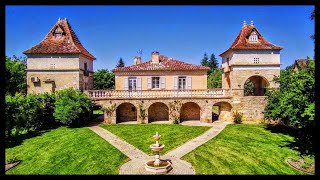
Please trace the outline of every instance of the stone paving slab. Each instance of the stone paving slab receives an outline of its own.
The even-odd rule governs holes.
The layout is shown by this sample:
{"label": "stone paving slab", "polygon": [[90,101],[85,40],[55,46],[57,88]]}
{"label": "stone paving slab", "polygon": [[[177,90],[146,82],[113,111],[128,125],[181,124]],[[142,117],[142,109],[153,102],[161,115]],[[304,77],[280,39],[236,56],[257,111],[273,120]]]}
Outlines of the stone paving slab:
{"label": "stone paving slab", "polygon": [[[147,161],[152,160],[155,158],[151,156],[147,159],[135,159],[131,160],[123,165],[120,169],[119,172],[120,175],[159,175],[153,172],[146,171],[144,165]],[[172,163],[172,169],[167,173],[160,174],[163,175],[193,175],[195,174],[195,170],[193,168],[191,164],[183,160],[175,158],[171,159],[170,158],[170,162]]]}

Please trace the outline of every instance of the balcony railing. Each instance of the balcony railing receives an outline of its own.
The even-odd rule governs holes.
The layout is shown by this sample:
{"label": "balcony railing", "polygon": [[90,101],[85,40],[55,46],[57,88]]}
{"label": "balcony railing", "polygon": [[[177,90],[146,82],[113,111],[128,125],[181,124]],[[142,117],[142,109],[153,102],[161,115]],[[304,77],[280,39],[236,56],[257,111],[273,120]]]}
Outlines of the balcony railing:
{"label": "balcony railing", "polygon": [[201,98],[220,97],[225,97],[229,96],[229,90],[223,89],[202,89],[198,90],[142,90],[138,91],[116,90],[88,90],[84,92],[90,97],[94,99],[107,99],[126,98],[164,98],[185,97],[197,97]]}

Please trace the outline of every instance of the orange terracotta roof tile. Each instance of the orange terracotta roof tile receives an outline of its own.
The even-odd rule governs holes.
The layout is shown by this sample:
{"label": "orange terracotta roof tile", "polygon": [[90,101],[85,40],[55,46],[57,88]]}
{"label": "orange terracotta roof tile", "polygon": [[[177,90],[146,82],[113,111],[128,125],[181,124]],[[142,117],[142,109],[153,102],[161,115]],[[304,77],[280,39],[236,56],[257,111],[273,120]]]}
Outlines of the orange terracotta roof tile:
{"label": "orange terracotta roof tile", "polygon": [[169,58],[168,57],[163,55],[159,55],[159,64],[152,64],[150,59],[147,61],[137,65],[122,67],[115,68],[111,71],[115,72],[124,71],[143,71],[162,70],[204,70],[208,71],[210,68],[205,66],[195,65],[176,60]]}
{"label": "orange terracotta roof tile", "polygon": [[[59,19],[58,21],[53,27],[42,41],[38,44],[27,50],[22,53],[27,54],[81,54],[87,57],[92,60],[95,60],[96,58],[86,50],[83,46],[67,20],[61,20]],[[62,33],[62,37],[58,39],[55,38],[55,32],[57,32]]]}
{"label": "orange terracotta roof tile", "polygon": [[[220,54],[221,58],[222,57],[232,50],[280,50],[283,48],[282,47],[272,44],[266,40],[256,28],[252,25],[248,25],[244,24],[240,32],[232,44],[229,48],[229,49]],[[252,31],[254,31],[257,33],[258,37],[258,42],[253,42],[255,43],[249,42],[249,37]]]}

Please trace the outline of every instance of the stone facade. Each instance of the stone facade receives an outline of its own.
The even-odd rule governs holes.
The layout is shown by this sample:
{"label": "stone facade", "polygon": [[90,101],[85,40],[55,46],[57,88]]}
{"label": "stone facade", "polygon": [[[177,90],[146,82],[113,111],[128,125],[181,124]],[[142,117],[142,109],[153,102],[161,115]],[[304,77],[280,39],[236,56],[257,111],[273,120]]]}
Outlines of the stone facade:
{"label": "stone facade", "polygon": [[115,90],[125,90],[125,79],[128,78],[132,77],[141,78],[141,90],[147,90],[154,89],[149,87],[148,86],[148,78],[157,77],[165,78],[165,79],[161,85],[160,83],[160,88],[156,88],[155,90],[162,90],[160,89],[169,90],[174,90],[174,77],[182,76],[191,77],[191,88],[194,89],[207,89],[207,72],[205,71],[153,71],[151,72],[132,72],[128,73],[120,72],[115,72]]}
{"label": "stone facade", "polygon": [[[113,124],[117,123],[117,112],[121,111],[125,112],[121,114],[129,114],[129,112],[132,108],[132,106],[123,106],[123,104],[132,104],[137,110],[137,114],[136,119],[137,123],[149,123],[153,121],[167,121],[162,117],[167,117],[166,110],[169,110],[168,114],[171,114],[169,107],[170,107],[169,103],[176,101],[181,101],[183,107],[180,109],[179,116],[181,120],[198,120],[204,123],[212,123],[212,108],[214,104],[220,106],[222,117],[224,121],[232,121],[232,119],[227,117],[231,112],[233,108],[225,108],[228,107],[232,107],[232,102],[231,98],[214,98],[210,99],[204,98],[157,98],[155,99],[122,99],[114,100],[104,99],[96,100],[95,103],[103,107],[109,107],[116,104],[116,109],[109,115],[105,113],[105,122]],[[146,114],[144,120],[141,116],[141,109],[145,110]],[[174,119],[169,115],[168,123],[173,123]],[[128,110],[120,110],[124,108]],[[134,118],[128,118],[132,120]],[[157,110],[159,112],[154,112]]]}
{"label": "stone facade", "polygon": [[[28,93],[33,93],[37,94],[45,92],[53,92],[67,88],[71,87],[82,90],[88,90],[92,89],[93,85],[93,62],[80,55],[65,55],[61,54],[45,55],[36,55],[32,54],[28,55],[27,62],[27,87]],[[87,64],[88,71],[85,77],[84,63],[88,63]],[[31,77],[37,77],[39,80],[39,82],[32,82]]]}

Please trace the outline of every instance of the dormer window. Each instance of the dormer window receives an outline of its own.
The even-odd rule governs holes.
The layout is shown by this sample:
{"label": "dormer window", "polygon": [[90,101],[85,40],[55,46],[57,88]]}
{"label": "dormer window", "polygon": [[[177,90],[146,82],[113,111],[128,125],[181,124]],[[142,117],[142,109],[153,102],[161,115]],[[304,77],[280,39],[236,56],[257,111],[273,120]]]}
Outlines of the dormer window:
{"label": "dormer window", "polygon": [[54,35],[55,39],[60,39],[62,37],[63,31],[59,26],[58,26],[54,32]]}
{"label": "dormer window", "polygon": [[258,36],[256,32],[254,30],[249,37],[249,41],[252,42],[258,42]]}

